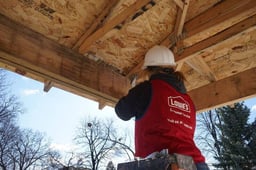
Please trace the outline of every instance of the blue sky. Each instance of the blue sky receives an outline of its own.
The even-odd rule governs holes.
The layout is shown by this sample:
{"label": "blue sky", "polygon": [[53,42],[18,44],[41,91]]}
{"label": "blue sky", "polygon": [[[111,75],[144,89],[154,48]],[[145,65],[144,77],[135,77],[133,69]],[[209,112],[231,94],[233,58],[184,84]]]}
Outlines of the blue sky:
{"label": "blue sky", "polygon": [[16,95],[23,106],[25,113],[21,115],[19,119],[19,123],[22,128],[28,128],[45,133],[48,138],[52,141],[52,145],[57,149],[61,149],[65,151],[69,151],[73,149],[73,139],[75,136],[77,127],[80,127],[80,121],[85,120],[88,116],[93,117],[95,116],[100,118],[107,119],[114,119],[117,128],[127,129],[131,133],[133,133],[134,120],[126,121],[119,120],[116,115],[113,108],[107,106],[100,110],[98,108],[98,103],[83,97],[81,97],[57,88],[52,88],[47,93],[43,91],[44,84],[40,82],[24,77],[12,72],[8,72],[7,76],[7,80],[12,83],[11,89],[14,95]]}
{"label": "blue sky", "polygon": [[[119,119],[117,117],[115,114],[114,109],[110,107],[106,107],[102,110],[98,110],[98,103],[88,99],[73,94],[62,90],[57,88],[52,88],[47,93],[43,91],[44,84],[42,83],[25,77],[8,71],[7,78],[12,84],[11,88],[13,92],[19,99],[23,105],[25,109],[25,113],[21,115],[19,120],[20,126],[24,128],[28,128],[42,132],[46,134],[46,136],[50,138],[53,146],[57,149],[61,149],[65,151],[68,151],[73,148],[73,139],[75,135],[76,128],[79,128],[80,122],[90,115],[91,117],[96,116],[106,119],[110,118],[114,120],[119,129],[120,128],[128,130],[132,135],[133,133],[134,121],[132,120],[126,122]],[[251,121],[256,117],[256,97],[248,99],[244,102],[251,110]]]}

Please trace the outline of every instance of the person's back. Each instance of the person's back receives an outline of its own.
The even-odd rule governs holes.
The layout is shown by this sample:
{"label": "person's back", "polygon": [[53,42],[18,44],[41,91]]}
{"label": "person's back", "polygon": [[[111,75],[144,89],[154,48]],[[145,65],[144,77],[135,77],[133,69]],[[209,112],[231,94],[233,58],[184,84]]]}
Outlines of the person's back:
{"label": "person's back", "polygon": [[161,151],[163,149],[168,149],[169,154],[176,153],[191,156],[196,164],[198,170],[208,170],[208,166],[205,163],[205,159],[198,148],[196,146],[193,140],[196,122],[195,117],[196,113],[194,105],[190,97],[186,94],[186,90],[184,84],[184,78],[181,72],[175,72],[176,63],[175,63],[173,54],[168,48],[161,46],[155,46],[146,53],[143,67],[145,75],[148,76],[148,80],[141,83],[132,88],[127,95],[120,99],[116,105],[115,109],[117,116],[123,120],[128,120],[132,117],[135,117],[136,121],[135,126],[135,153],[137,157],[145,158],[152,153]]}
{"label": "person's back", "polygon": [[159,152],[164,149],[168,149],[168,153],[177,153],[192,156],[195,162],[205,162],[204,158],[198,149],[195,145],[193,140],[195,127],[195,110],[194,105],[192,101],[189,96],[178,91],[166,82],[160,79],[154,79],[150,81],[152,87],[152,91],[151,100],[147,110],[140,119],[136,119],[135,130],[135,144],[136,156],[141,157],[145,157],[154,152]]}

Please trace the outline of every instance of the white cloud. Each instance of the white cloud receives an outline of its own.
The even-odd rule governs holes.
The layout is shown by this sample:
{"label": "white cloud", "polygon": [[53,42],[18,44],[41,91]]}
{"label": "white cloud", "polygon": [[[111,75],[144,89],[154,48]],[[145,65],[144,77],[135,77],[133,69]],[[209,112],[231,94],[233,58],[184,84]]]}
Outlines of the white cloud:
{"label": "white cloud", "polygon": [[256,105],[253,105],[251,109],[252,113],[254,111],[256,111]]}
{"label": "white cloud", "polygon": [[75,145],[67,144],[62,144],[52,143],[50,147],[53,149],[58,150],[64,152],[68,152],[73,151],[77,148],[76,147]]}
{"label": "white cloud", "polygon": [[25,89],[25,91],[24,89],[22,93],[27,96],[30,95],[34,95],[39,93],[40,91],[37,89]]}
{"label": "white cloud", "polygon": [[20,77],[24,80],[30,80],[30,78],[24,76]]}

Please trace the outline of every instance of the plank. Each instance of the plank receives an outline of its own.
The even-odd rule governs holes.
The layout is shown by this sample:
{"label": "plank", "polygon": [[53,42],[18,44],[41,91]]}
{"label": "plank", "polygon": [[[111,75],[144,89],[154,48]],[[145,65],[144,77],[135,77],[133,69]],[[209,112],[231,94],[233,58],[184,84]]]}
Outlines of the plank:
{"label": "plank", "polygon": [[44,90],[43,88],[44,92],[48,92],[53,86],[53,82],[48,80],[45,80],[44,83]]}
{"label": "plank", "polygon": [[185,20],[187,13],[190,1],[191,0],[185,0],[184,4],[184,8],[182,9],[182,13],[180,18],[179,19],[178,23],[177,24],[176,22],[177,26],[175,24],[175,31],[177,36],[180,36],[178,35],[182,34],[183,29],[185,21]]}
{"label": "plank", "polygon": [[253,68],[237,74],[229,77],[207,85],[190,91],[188,93],[191,97],[195,104],[198,113],[214,108],[224,106],[239,101],[244,100],[251,97],[256,96],[256,68]]}
{"label": "plank", "polygon": [[174,0],[174,1],[179,8],[182,9],[184,8],[184,2],[181,0]]}
{"label": "plank", "polygon": [[241,22],[240,22],[225,30],[217,34],[198,43],[185,49],[184,50],[181,54],[176,54],[175,57],[176,61],[177,61],[181,62],[190,58],[196,53],[201,53],[199,52],[207,48],[213,48],[213,46],[238,34],[256,25],[256,15],[254,15]]}
{"label": "plank", "polygon": [[122,96],[126,93],[129,86],[129,81],[124,77],[113,71],[113,68],[103,64],[94,62],[86,57],[71,50],[66,47],[56,43],[56,42],[45,37],[40,34],[12,21],[4,16],[0,14],[0,62],[7,64],[24,71],[32,73],[46,80],[52,81],[54,85],[59,84],[69,91],[76,91],[76,94],[85,95],[90,99],[95,100],[101,99],[108,104],[113,104]]}
{"label": "plank", "polygon": [[[203,19],[201,20],[207,20],[208,16],[210,19],[212,15],[216,16],[207,22],[201,24],[197,23],[199,22],[201,18],[200,17],[185,24],[184,29],[186,30],[186,34],[187,38],[184,39],[184,43],[185,47],[187,47],[197,43],[226,29],[242,21],[247,18],[256,14],[256,1],[254,0],[246,0],[244,1],[240,1],[239,3],[235,3],[235,5],[231,4],[229,5],[233,8],[231,10],[225,9],[220,3],[220,6],[222,10],[221,12],[217,13],[218,12],[215,8],[210,10],[205,13],[202,13]],[[213,15],[214,10],[215,9],[215,13],[219,14],[217,15]]]}
{"label": "plank", "polygon": [[88,49],[92,43],[93,43],[104,35],[109,31],[122,22],[134,14],[141,8],[150,2],[152,0],[139,0],[141,1],[136,1],[129,7],[117,16],[112,19],[106,23],[100,28],[91,35],[83,42],[79,48],[79,53],[84,54]]}
{"label": "plank", "polygon": [[[207,27],[206,23],[211,24],[211,26],[216,25],[214,24],[220,23],[230,18],[230,16],[233,17],[237,15],[241,15],[239,14],[245,10],[241,11],[241,7],[245,6],[245,4],[251,3],[254,1],[248,0],[243,0],[245,1],[237,0],[225,0],[227,1],[222,1],[218,4],[214,6],[206,11],[202,13],[195,18],[191,20],[186,23],[186,27],[190,33],[189,32],[190,35],[195,34],[205,29],[202,28],[209,28],[210,26],[209,24]],[[218,18],[218,20],[215,19]],[[240,11],[239,9],[240,7]]]}
{"label": "plank", "polygon": [[201,56],[196,56],[198,57],[194,57],[185,61],[189,66],[195,70],[201,75],[202,75],[207,78],[209,82],[213,82],[217,81],[217,80],[216,76],[215,76],[213,71],[211,70],[207,64],[202,58]]}
{"label": "plank", "polygon": [[161,43],[167,46],[173,44],[173,39],[178,42],[183,40],[187,47],[192,45],[222,31],[252,16],[256,13],[256,1],[252,0],[247,0],[243,1],[237,0],[230,0],[228,1],[224,1],[213,7],[191,20],[185,23],[184,26],[185,33],[180,36],[175,37],[173,33],[167,36]]}
{"label": "plank", "polygon": [[[177,63],[181,63],[185,61],[194,57],[196,53],[201,53],[199,52],[207,48],[213,48],[213,46],[226,40],[246,30],[247,29],[256,25],[256,15],[254,15],[234,25],[215,35],[187,48],[183,49],[182,53],[175,53],[175,59]],[[142,65],[144,61],[141,61],[140,63],[129,72],[128,76],[135,74],[140,70]],[[161,45],[163,45],[168,46],[168,45],[173,43],[173,40],[168,37],[163,41],[162,41]],[[177,41],[180,41],[180,38],[182,39],[182,35],[181,37],[177,37]],[[171,35],[174,36],[174,34]]]}
{"label": "plank", "polygon": [[79,39],[73,47],[72,49],[76,49],[84,42],[86,38],[92,34],[97,28],[98,27],[99,27],[101,23],[102,25],[102,22],[110,12],[113,7],[117,4],[118,0],[111,0],[113,1],[109,4],[107,6],[101,13],[98,17],[93,23],[88,30],[87,29],[85,33],[84,31],[84,33]]}

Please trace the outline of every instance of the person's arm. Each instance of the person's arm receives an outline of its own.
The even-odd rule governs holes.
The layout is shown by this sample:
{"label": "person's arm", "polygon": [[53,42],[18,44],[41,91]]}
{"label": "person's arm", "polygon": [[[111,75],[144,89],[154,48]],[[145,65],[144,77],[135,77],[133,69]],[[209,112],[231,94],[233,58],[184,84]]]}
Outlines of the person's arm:
{"label": "person's arm", "polygon": [[140,118],[144,113],[148,105],[151,98],[151,86],[149,81],[145,81],[145,82],[139,84],[130,90],[129,90],[128,94],[119,100],[115,107],[115,111],[118,117],[123,120],[128,120],[135,116],[136,118]]}

